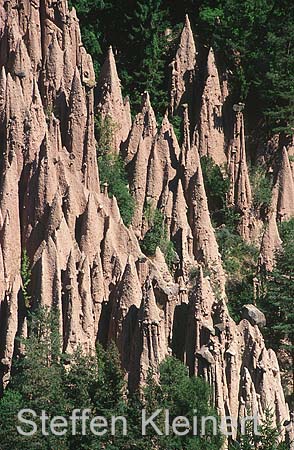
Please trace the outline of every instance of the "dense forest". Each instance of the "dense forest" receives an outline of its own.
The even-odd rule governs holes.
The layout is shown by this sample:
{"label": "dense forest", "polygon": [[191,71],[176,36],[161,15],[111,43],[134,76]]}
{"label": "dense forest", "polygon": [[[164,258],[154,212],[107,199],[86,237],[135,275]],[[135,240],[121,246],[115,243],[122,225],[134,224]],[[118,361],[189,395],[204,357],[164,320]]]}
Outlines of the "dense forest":
{"label": "dense forest", "polygon": [[[143,392],[130,394],[127,389],[119,355],[115,345],[110,345],[106,351],[98,344],[95,355],[86,356],[80,347],[73,355],[63,354],[60,349],[60,335],[58,329],[58,317],[57,312],[40,309],[32,314],[29,319],[30,337],[22,342],[25,348],[26,356],[18,360],[15,365],[12,380],[0,401],[0,430],[1,450],[10,450],[14,448],[25,450],[41,449],[48,450],[57,448],[61,450],[99,450],[103,448],[110,450],[152,450],[183,449],[220,450],[224,441],[220,428],[221,424],[216,411],[212,404],[210,386],[200,378],[189,376],[188,369],[177,359],[170,357],[163,361],[160,367],[158,381],[154,380],[154,373],[150,370]],[[259,436],[254,435],[252,423],[247,422],[246,434],[231,445],[230,450],[251,450],[257,443],[260,450],[287,450],[287,444],[279,442],[280,430],[273,425],[272,412],[268,409],[265,420],[258,426]],[[70,417],[71,412],[76,409],[79,413],[84,409],[88,410],[90,419],[97,417],[104,417],[108,424],[107,433],[93,434],[89,428],[89,422],[84,426],[80,420],[74,433],[50,434],[48,418]],[[172,434],[171,427],[175,417],[187,417],[191,424],[197,416],[197,434],[190,429],[189,433],[181,436]],[[146,435],[142,435],[141,415],[144,408],[148,418],[156,411],[162,410],[156,419],[156,424],[163,435],[161,436],[150,426],[146,428]],[[31,433],[34,422],[37,430],[33,436],[24,436],[17,433],[15,422],[18,412],[24,408],[27,413],[22,417],[28,421],[21,429],[26,433]],[[112,417],[127,417],[127,434],[123,435],[123,425],[119,420],[113,436],[110,427]],[[201,421],[201,417],[215,417],[218,424],[217,430],[209,421],[205,425],[205,432]],[[164,410],[169,410],[169,419],[170,435],[163,433],[165,426]],[[47,422],[41,419],[42,411],[46,413]],[[221,428],[230,435],[229,421],[228,428]],[[37,416],[32,416],[30,411],[34,411]]]}
{"label": "dense forest", "polygon": [[294,5],[286,0],[245,0],[241,3],[236,0],[191,0],[179,1],[157,0],[137,1],[71,0],[71,4],[76,8],[81,25],[83,41],[94,60],[97,76],[105,57],[106,50],[109,45],[113,46],[125,96],[129,96],[135,112],[140,103],[140,96],[145,90],[149,91],[154,109],[159,114],[163,113],[168,104],[167,91],[169,80],[169,64],[175,51],[185,14],[189,13],[200,57],[211,45],[217,53],[220,63],[230,82],[232,98],[234,102],[244,102],[248,131],[256,138],[263,138],[275,131],[283,131],[285,135],[293,134],[294,118],[294,56],[293,52],[294,40],[294,27],[293,23]]}

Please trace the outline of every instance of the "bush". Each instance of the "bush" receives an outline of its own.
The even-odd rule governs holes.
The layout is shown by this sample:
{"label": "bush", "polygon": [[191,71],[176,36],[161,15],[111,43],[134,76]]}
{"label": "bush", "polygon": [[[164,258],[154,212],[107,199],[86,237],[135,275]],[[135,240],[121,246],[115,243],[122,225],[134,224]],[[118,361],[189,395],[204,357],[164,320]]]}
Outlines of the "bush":
{"label": "bush", "polygon": [[97,143],[97,152],[98,156],[106,155],[107,154],[112,153],[115,149],[112,148],[113,138],[115,132],[117,128],[117,126],[110,116],[105,116],[104,120],[100,114],[95,116],[94,123],[95,136]]}
{"label": "bush", "polygon": [[294,261],[293,257],[294,251],[294,218],[289,221],[282,223],[279,226],[281,236],[283,240],[282,249],[276,253],[276,264],[272,272],[267,273],[263,281],[263,294],[259,300],[261,309],[263,310],[267,318],[267,325],[265,329],[265,335],[267,342],[274,350],[279,351],[282,347],[289,356],[287,363],[284,360],[283,366],[288,368],[290,372],[293,371],[294,353],[294,329],[293,325],[294,321]]}
{"label": "bush", "polygon": [[165,257],[166,262],[170,270],[172,270],[175,262],[176,262],[177,256],[174,246],[172,242],[168,240],[166,227],[164,223],[164,217],[162,213],[156,209],[154,211],[149,203],[145,208],[144,215],[147,220],[149,224],[152,223],[152,225],[145,235],[144,239],[140,243],[142,251],[148,256],[155,256],[156,248],[159,247],[163,253]]}
{"label": "bush", "polygon": [[183,128],[183,122],[182,117],[178,116],[180,115],[176,115],[169,118],[170,122],[172,125],[176,136],[178,141],[179,145],[181,145],[183,141],[183,131],[182,126]]}
{"label": "bush", "polygon": [[177,436],[172,433],[168,436],[155,436],[152,432],[147,429],[148,433],[147,439],[153,440],[152,450],[155,448],[161,450],[172,449],[185,450],[189,449],[218,450],[222,448],[223,438],[217,426],[216,434],[213,434],[212,422],[206,424],[205,433],[201,436],[201,417],[215,417],[217,425],[219,423],[216,411],[212,404],[210,387],[202,378],[193,376],[190,378],[188,368],[174,357],[169,357],[160,364],[160,377],[159,384],[155,383],[150,372],[149,374],[144,392],[147,413],[152,413],[158,409],[163,409],[162,413],[159,414],[157,422],[159,429],[164,429],[164,410],[169,410],[169,428],[175,417],[183,416],[187,418],[192,425],[193,417],[197,416],[197,435],[193,435],[191,426],[187,434],[182,436]]}
{"label": "bush", "polygon": [[107,184],[110,197],[115,196],[117,201],[121,216],[124,223],[127,227],[131,224],[134,212],[135,203],[129,191],[128,180],[124,162],[120,155],[114,153],[115,149],[113,149],[113,137],[117,126],[113,120],[109,117],[102,119],[101,115],[95,115],[95,135],[97,142],[97,150],[98,166],[101,185]]}
{"label": "bush", "polygon": [[188,275],[189,280],[191,283],[196,281],[196,280],[199,275],[199,267],[194,266],[190,268]]}
{"label": "bush", "polygon": [[31,300],[31,296],[30,296],[28,291],[31,279],[31,276],[30,261],[28,257],[26,249],[25,248],[22,254],[21,267],[22,288],[22,292],[25,304],[25,305],[28,309],[31,305],[30,306]]}
{"label": "bush", "polygon": [[135,203],[129,191],[128,181],[123,160],[119,155],[105,154],[98,157],[98,162],[100,181],[101,185],[107,183],[110,197],[115,196],[117,200],[118,205],[123,222],[127,226],[131,225],[135,207]]}
{"label": "bush", "polygon": [[253,280],[256,272],[258,260],[258,249],[255,247],[245,242],[237,233],[233,232],[228,227],[224,227],[216,230],[216,235],[220,251],[222,255],[224,267],[228,275],[226,289],[229,302],[228,304],[232,318],[238,322],[240,319],[240,312],[244,304],[249,303],[253,303],[254,299],[254,293]]}
{"label": "bush", "polygon": [[208,206],[212,216],[213,221],[218,225],[225,223],[227,210],[226,203],[226,199],[230,184],[228,178],[224,178],[223,174],[220,168],[214,161],[211,157],[207,156],[203,156],[201,159],[201,165],[203,176],[204,184],[208,202]]}
{"label": "bush", "polygon": [[253,197],[253,204],[255,208],[266,207],[270,206],[272,194],[272,190],[271,181],[266,173],[263,168],[259,167],[253,167],[250,171],[250,181],[252,189]]}

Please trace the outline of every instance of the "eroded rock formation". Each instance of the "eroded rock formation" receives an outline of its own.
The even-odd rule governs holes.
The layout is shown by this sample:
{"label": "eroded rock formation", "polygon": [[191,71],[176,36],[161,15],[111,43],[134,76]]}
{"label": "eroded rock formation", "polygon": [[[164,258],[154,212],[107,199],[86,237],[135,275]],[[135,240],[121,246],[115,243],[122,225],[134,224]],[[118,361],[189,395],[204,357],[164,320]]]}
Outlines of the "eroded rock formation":
{"label": "eroded rock formation", "polygon": [[279,221],[283,221],[288,220],[294,217],[294,180],[291,166],[287,149],[284,147],[282,150],[277,180],[276,184],[273,191],[272,207],[276,210],[277,218]]}
{"label": "eroded rock formation", "polygon": [[106,60],[102,68],[97,84],[97,95],[98,99],[97,110],[100,114],[101,122],[100,126],[109,127],[112,137],[111,149],[116,153],[119,153],[121,144],[124,144],[128,137],[131,127],[131,118],[130,107],[128,99],[123,100],[122,96],[120,80],[119,79],[112,49],[110,46]]}
{"label": "eroded rock formation", "polygon": [[215,62],[214,54],[212,49],[210,49],[207,62],[207,76],[202,97],[200,116],[195,132],[196,145],[199,151],[200,156],[210,156],[218,165],[222,166],[228,161],[225,152],[225,142],[223,118],[223,107],[224,99],[218,72]]}
{"label": "eroded rock formation", "polygon": [[[197,145],[190,143],[188,110],[184,108],[184,141],[181,149],[167,115],[159,129],[147,93],[143,94],[142,109],[131,126],[128,108],[122,99],[114,59],[110,49],[101,77],[99,107],[101,117],[115,116],[120,124],[114,145],[117,152],[122,142],[130,177],[130,189],[137,205],[131,227],[124,227],[116,200],[100,192],[94,134],[94,106],[93,93],[95,82],[92,63],[81,42],[78,20],[74,10],[69,12],[66,1],[22,1],[23,8],[17,8],[18,0],[12,0],[0,8],[0,132],[2,156],[0,170],[0,324],[1,328],[0,367],[2,383],[7,384],[17,337],[24,333],[28,306],[40,304],[59,308],[63,350],[71,352],[80,344],[88,352],[93,349],[97,340],[105,345],[110,340],[115,340],[120,351],[122,364],[128,375],[130,388],[134,389],[146,379],[148,367],[156,367],[168,354],[173,353],[187,363],[192,373],[204,376],[213,386],[215,402],[221,414],[242,417],[249,408],[262,414],[267,404],[275,405],[275,419],[280,422],[289,418],[280,380],[279,368],[274,353],[266,348],[259,328],[243,319],[238,326],[229,316],[224,289],[225,275],[209,213]],[[230,164],[232,187],[231,197],[245,217],[241,231],[245,238],[251,197],[246,161],[243,118],[240,113],[236,118],[234,144],[231,149]],[[162,211],[168,234],[174,241],[178,255],[174,275],[170,273],[160,248],[150,259],[142,253],[139,243],[150,226],[144,218],[144,209],[148,204]],[[177,108],[193,83],[196,58],[196,51],[190,26],[187,18],[174,66],[172,109]],[[220,93],[213,58],[210,52],[208,77],[204,97],[212,108],[216,108]],[[32,274],[30,292],[32,305],[25,305],[20,274],[21,258],[26,249],[31,262]],[[220,130],[210,127],[212,117],[210,113],[202,116],[202,126],[208,120],[209,143],[217,136],[219,146],[216,155],[221,156],[222,139]],[[283,176],[290,177],[285,153],[280,185],[284,186]],[[289,205],[285,199],[278,205]]]}
{"label": "eroded rock formation", "polygon": [[193,103],[195,100],[195,80],[197,65],[197,54],[196,47],[190,21],[188,16],[186,16],[185,24],[181,34],[180,43],[175,58],[171,64],[171,82],[170,103],[171,113],[174,114],[182,103],[189,103],[191,115],[194,107]]}
{"label": "eroded rock formation", "polygon": [[239,229],[241,235],[245,240],[250,240],[250,236],[252,227],[252,215],[249,213],[252,206],[252,195],[247,163],[245,136],[243,113],[239,109],[239,105],[236,105],[236,111],[234,117],[234,135],[229,147],[228,162],[228,170],[230,181],[230,188],[228,196],[228,204],[236,207],[241,216],[240,220]]}

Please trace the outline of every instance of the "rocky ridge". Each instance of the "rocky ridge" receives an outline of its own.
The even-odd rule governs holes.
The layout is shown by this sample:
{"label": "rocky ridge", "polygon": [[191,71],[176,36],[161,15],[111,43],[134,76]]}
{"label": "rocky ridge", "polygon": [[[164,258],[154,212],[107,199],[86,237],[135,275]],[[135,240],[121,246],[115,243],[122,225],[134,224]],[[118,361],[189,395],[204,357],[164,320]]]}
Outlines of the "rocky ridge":
{"label": "rocky ridge", "polygon": [[[26,336],[27,307],[38,304],[57,307],[60,312],[60,327],[64,350],[70,352],[80,343],[87,352],[93,349],[97,340],[104,344],[113,339],[119,347],[123,367],[127,371],[130,389],[134,389],[145,380],[149,366],[155,368],[170,352],[185,361],[191,373],[203,376],[213,386],[214,400],[221,414],[241,418],[248,409],[263,415],[266,405],[273,405],[277,423],[290,418],[283,394],[278,363],[274,351],[266,349],[261,330],[245,318],[237,325],[229,315],[225,293],[225,274],[209,212],[199,155],[209,155],[219,164],[227,163],[231,186],[229,200],[241,211],[240,234],[250,240],[254,224],[251,212],[252,200],[246,157],[243,116],[241,110],[232,114],[232,132],[226,133],[222,120],[226,89],[219,76],[212,50],[208,54],[207,77],[203,90],[199,120],[193,117],[194,80],[197,69],[197,52],[188,17],[184,27],[179,48],[172,66],[171,114],[182,107],[184,118],[183,145],[179,144],[167,114],[159,127],[147,93],[143,94],[142,109],[131,124],[129,104],[123,98],[111,48],[97,84],[99,114],[104,118],[110,116],[115,123],[113,145],[117,153],[123,149],[130,176],[130,189],[137,205],[132,224],[128,229],[124,225],[115,199],[100,191],[94,134],[94,72],[91,59],[82,45],[78,21],[74,10],[69,11],[67,1],[37,0],[11,0],[0,7],[0,128],[1,156],[0,179],[0,313],[1,335],[0,345],[1,377],[4,387],[8,382],[13,355],[19,351],[16,337]],[[280,244],[276,220],[294,216],[293,173],[286,148],[282,153],[273,196],[272,209],[262,243],[262,258],[267,265],[273,265],[274,251]],[[179,258],[174,277],[169,271],[160,248],[151,259],[142,254],[139,242],[149,228],[143,213],[147,203],[163,212],[169,235],[174,241]],[[30,259],[32,268],[30,305],[26,305],[22,294],[21,259],[25,248]],[[195,284],[190,279],[191,269],[195,270]]]}

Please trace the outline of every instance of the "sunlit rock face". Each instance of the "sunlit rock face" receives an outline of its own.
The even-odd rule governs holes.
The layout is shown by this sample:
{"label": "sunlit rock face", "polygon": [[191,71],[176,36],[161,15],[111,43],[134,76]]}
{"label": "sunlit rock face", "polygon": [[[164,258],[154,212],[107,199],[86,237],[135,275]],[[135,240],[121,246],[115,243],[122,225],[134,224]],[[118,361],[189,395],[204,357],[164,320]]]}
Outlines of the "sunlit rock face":
{"label": "sunlit rock face", "polygon": [[[78,20],[74,10],[69,11],[66,1],[22,1],[22,7],[14,0],[0,6],[0,143],[1,147],[0,182],[0,339],[1,380],[4,386],[8,383],[13,353],[17,350],[16,338],[25,334],[27,311],[21,289],[21,257],[26,249],[32,266],[31,305],[56,306],[59,312],[63,349],[70,353],[80,344],[85,352],[91,352],[98,340],[104,345],[114,339],[120,351],[122,365],[128,375],[130,390],[145,382],[149,366],[155,369],[167,355],[173,353],[187,364],[191,374],[201,375],[213,386],[214,400],[220,413],[241,418],[249,409],[263,412],[266,405],[274,405],[277,422],[289,418],[281,385],[279,367],[274,353],[266,348],[259,328],[243,319],[238,326],[229,316],[225,291],[225,274],[209,212],[199,156],[209,155],[220,165],[229,154],[232,202],[238,205],[244,217],[241,232],[246,238],[251,197],[246,161],[243,117],[239,114],[235,119],[235,148],[225,152],[222,124],[215,125],[215,113],[221,119],[222,93],[212,50],[208,56],[206,81],[202,97],[202,108],[197,127],[197,138],[191,141],[189,107],[184,107],[184,140],[180,147],[167,115],[161,124],[157,124],[148,93],[143,93],[141,110],[131,124],[128,102],[123,101],[113,55],[110,49],[98,83],[98,115],[115,118],[117,125],[113,145],[115,152],[123,151],[130,179],[130,189],[136,204],[132,225],[128,228],[123,224],[115,197],[109,198],[106,188],[100,193],[94,134],[94,97],[95,77],[91,59],[82,45]],[[196,50],[188,17],[174,64],[171,110],[187,103],[185,93],[192,89],[196,64]],[[150,227],[146,214],[146,205],[160,210],[164,218],[167,236],[173,240],[178,255],[172,275],[160,248],[150,259],[142,253],[139,243]],[[290,191],[292,184],[287,156],[284,152],[278,184],[277,215],[292,216]],[[272,264],[274,249],[280,243],[273,214],[263,240],[263,253],[266,264]]]}
{"label": "sunlit rock face", "polygon": [[99,113],[102,123],[108,120],[110,123],[107,125],[113,129],[111,147],[113,152],[119,153],[121,145],[125,143],[128,137],[132,125],[131,120],[130,106],[128,100],[129,99],[123,100],[120,81],[118,75],[112,48],[110,47],[104,64],[97,82],[97,110]]}
{"label": "sunlit rock face", "polygon": [[214,54],[212,49],[210,49],[207,61],[206,74],[206,78],[201,101],[201,107],[199,121],[195,130],[195,140],[200,156],[210,156],[219,166],[224,165],[227,161],[225,150],[224,120],[223,115],[223,105],[225,100],[221,86],[217,66],[216,66]]}

